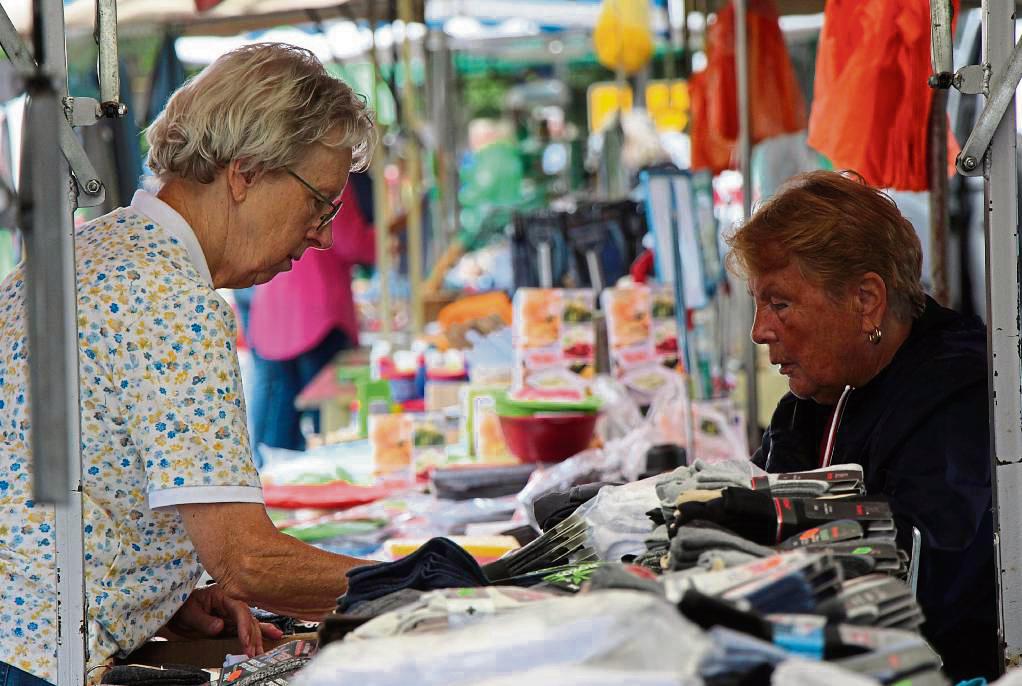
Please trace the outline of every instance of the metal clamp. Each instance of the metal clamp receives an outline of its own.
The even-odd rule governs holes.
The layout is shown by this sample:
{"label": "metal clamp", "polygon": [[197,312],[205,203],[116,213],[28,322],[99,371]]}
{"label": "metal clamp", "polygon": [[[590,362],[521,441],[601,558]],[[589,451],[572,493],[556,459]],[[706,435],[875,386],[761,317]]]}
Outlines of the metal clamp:
{"label": "metal clamp", "polygon": [[1022,78],[1022,46],[1016,44],[1003,71],[993,75],[990,64],[980,66],[972,65],[964,67],[952,75],[953,65],[950,0],[930,0],[931,22],[931,60],[935,74],[929,78],[930,87],[947,89],[953,86],[965,94],[987,93],[987,102],[979,117],[976,125],[963,146],[956,162],[957,171],[964,176],[982,176],[982,162],[995,132],[1012,100]]}
{"label": "metal clamp", "polygon": [[104,115],[98,101],[92,98],[86,97],[68,97],[63,98],[64,113],[66,118],[73,127],[89,126],[94,124]]}
{"label": "metal clamp", "polygon": [[986,105],[980,114],[976,125],[963,146],[956,161],[957,171],[966,176],[977,176],[982,174],[981,161],[985,155],[995,132],[1013,98],[1022,76],[1022,47],[1017,43],[1003,72],[992,75]]}
{"label": "metal clamp", "polygon": [[[104,186],[78,139],[74,134],[71,125],[88,125],[96,122],[96,111],[91,109],[95,101],[89,98],[68,99],[63,102],[65,117],[59,123],[59,144],[65,158],[70,166],[79,189],[78,198],[78,206],[90,207],[102,204],[105,199]],[[17,70],[24,75],[36,74],[38,70],[36,62],[5,11],[0,11],[0,45]]]}

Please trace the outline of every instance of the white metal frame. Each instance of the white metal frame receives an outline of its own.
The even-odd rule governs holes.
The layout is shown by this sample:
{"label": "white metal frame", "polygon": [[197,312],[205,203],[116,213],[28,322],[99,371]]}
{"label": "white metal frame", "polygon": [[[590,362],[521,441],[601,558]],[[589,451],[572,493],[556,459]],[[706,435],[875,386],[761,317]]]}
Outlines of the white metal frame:
{"label": "white metal frame", "polygon": [[[1017,82],[1010,87],[1010,97],[996,91],[988,92],[988,107],[999,94],[1004,106],[1004,115],[997,125],[984,159],[987,265],[987,308],[991,435],[993,458],[995,547],[997,556],[1000,634],[1006,662],[1010,667],[1022,665],[1022,497],[1022,356],[1019,321],[1022,310],[1019,287],[1018,202],[1015,97]],[[989,66],[992,82],[1003,81],[1010,65],[1019,62],[1011,59],[1015,45],[1015,0],[983,0],[983,60]]]}
{"label": "white metal frame", "polygon": [[35,0],[34,11],[38,72],[29,82],[30,99],[26,118],[30,153],[23,156],[25,167],[19,192],[26,249],[26,270],[30,364],[34,496],[42,503],[54,503],[56,516],[57,634],[58,684],[83,685],[87,658],[86,598],[84,588],[77,338],[74,249],[70,168],[62,159],[56,131],[64,129],[63,99],[68,93],[62,0]]}
{"label": "white metal frame", "polygon": [[54,505],[57,596],[57,684],[75,686],[84,685],[88,658],[87,607],[84,580],[84,555],[76,303],[76,276],[72,211],[76,207],[102,204],[106,190],[70,127],[93,124],[103,116],[122,116],[126,111],[119,98],[115,0],[97,0],[101,103],[89,98],[68,98],[63,0],[34,0],[33,5],[34,55],[23,44],[6,12],[0,6],[0,45],[23,77],[29,97],[25,121],[25,149],[19,194],[19,220],[26,246],[26,291],[32,436],[33,498],[39,505]]}

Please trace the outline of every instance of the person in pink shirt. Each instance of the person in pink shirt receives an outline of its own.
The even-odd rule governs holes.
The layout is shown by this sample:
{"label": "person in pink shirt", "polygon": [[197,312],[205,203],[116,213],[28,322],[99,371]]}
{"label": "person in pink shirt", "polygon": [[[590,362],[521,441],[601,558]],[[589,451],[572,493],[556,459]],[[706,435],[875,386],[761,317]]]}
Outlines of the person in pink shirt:
{"label": "person in pink shirt", "polygon": [[251,433],[257,464],[261,463],[260,445],[301,451],[305,443],[299,426],[300,416],[294,405],[297,395],[338,352],[358,345],[359,330],[351,286],[352,266],[373,263],[375,259],[375,237],[373,224],[366,218],[372,210],[368,176],[353,173],[341,197],[343,206],[332,222],[333,246],[326,250],[308,250],[289,272],[281,273],[271,281],[254,287],[246,334],[254,359],[254,388],[251,394]]}

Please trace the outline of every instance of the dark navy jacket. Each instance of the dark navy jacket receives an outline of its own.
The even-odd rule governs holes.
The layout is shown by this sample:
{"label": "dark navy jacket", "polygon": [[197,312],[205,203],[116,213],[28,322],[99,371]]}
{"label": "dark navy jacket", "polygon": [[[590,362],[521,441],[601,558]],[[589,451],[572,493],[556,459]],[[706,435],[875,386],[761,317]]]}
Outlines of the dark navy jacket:
{"label": "dark navy jacket", "polygon": [[[925,309],[889,366],[866,385],[851,392],[837,430],[832,464],[855,463],[863,466],[867,493],[888,495],[897,525],[899,546],[911,551],[911,527],[917,526],[922,533],[918,597],[928,621],[922,631],[944,658],[946,671],[955,678],[992,676],[997,623],[992,518],[991,459],[989,447],[986,332],[980,320],[963,317],[928,298]],[[769,472],[796,471],[820,467],[820,444],[832,409],[788,394],[780,400],[754,461]]]}

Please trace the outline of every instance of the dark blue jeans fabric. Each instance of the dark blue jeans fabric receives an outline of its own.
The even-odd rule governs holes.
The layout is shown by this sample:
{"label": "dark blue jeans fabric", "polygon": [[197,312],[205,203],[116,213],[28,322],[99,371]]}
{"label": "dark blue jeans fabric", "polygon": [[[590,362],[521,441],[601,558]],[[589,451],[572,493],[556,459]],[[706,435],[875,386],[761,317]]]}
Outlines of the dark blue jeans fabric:
{"label": "dark blue jeans fabric", "polygon": [[[257,467],[264,462],[259,454],[259,445],[294,450],[304,450],[305,441],[300,428],[301,413],[295,408],[295,400],[301,391],[333,358],[340,351],[351,347],[351,342],[344,332],[334,329],[314,348],[296,358],[288,360],[267,360],[252,349],[254,387],[252,395],[251,418],[251,431]],[[319,431],[319,411],[311,411],[315,431]]]}
{"label": "dark blue jeans fabric", "polygon": [[0,662],[0,686],[53,686],[48,682],[25,672],[4,662]]}

